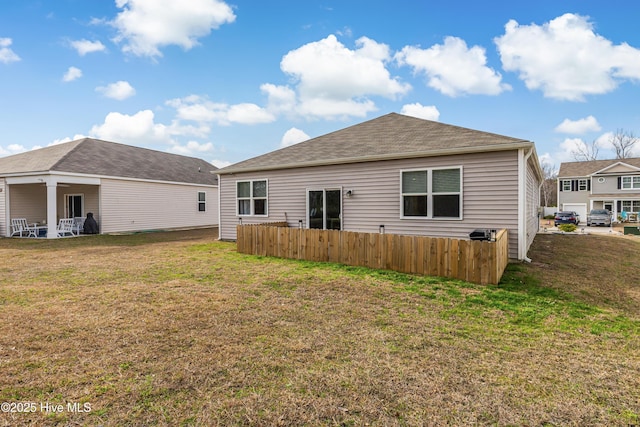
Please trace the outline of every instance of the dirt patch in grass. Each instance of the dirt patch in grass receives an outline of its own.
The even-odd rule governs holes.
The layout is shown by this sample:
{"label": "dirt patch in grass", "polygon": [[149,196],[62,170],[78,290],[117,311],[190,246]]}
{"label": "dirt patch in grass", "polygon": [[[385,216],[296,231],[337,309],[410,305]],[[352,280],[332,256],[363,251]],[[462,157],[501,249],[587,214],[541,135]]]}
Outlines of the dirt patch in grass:
{"label": "dirt patch in grass", "polygon": [[[532,252],[536,264],[511,266],[502,285],[496,287],[340,266],[237,255],[234,244],[214,241],[211,232],[198,231],[34,242],[0,239],[0,402],[35,402],[38,406],[34,413],[0,413],[0,425],[199,425],[625,425],[638,423],[640,378],[640,322],[621,294],[635,288],[626,283],[635,270],[614,277],[607,292],[591,290],[546,256],[562,250],[566,236],[538,239]],[[67,403],[89,404],[90,412],[69,411]],[[61,413],[43,411],[42,403],[65,406]]]}
{"label": "dirt patch in grass", "polygon": [[527,272],[537,277],[544,286],[564,291],[587,303],[599,305],[621,310],[640,318],[640,238],[633,236],[629,239],[612,236],[559,234],[539,234],[536,238],[529,254],[533,263],[527,267]]}

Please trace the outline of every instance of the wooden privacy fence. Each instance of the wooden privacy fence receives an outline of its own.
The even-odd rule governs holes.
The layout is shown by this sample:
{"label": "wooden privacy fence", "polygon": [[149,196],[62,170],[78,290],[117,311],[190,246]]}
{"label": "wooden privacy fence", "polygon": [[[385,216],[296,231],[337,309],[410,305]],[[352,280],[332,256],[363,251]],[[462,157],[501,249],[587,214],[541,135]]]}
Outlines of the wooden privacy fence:
{"label": "wooden privacy fence", "polygon": [[390,234],[366,233],[330,230],[290,228],[284,223],[265,225],[237,225],[237,250],[241,253],[304,260],[341,263],[348,265],[391,270],[400,272],[452,278],[483,284],[498,284],[508,263],[508,234],[506,228],[497,232],[495,242],[471,240]]}

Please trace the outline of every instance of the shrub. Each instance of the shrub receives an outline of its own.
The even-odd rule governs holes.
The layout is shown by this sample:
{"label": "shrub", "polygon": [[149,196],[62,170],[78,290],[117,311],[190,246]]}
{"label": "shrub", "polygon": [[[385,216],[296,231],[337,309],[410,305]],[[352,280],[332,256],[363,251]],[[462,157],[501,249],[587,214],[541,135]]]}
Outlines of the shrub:
{"label": "shrub", "polygon": [[568,224],[560,224],[558,227],[558,229],[564,232],[572,232],[576,230],[577,228],[578,227],[574,224],[570,224],[566,223]]}
{"label": "shrub", "polygon": [[551,220],[555,219],[555,216],[553,215],[547,215],[542,218],[546,220]]}

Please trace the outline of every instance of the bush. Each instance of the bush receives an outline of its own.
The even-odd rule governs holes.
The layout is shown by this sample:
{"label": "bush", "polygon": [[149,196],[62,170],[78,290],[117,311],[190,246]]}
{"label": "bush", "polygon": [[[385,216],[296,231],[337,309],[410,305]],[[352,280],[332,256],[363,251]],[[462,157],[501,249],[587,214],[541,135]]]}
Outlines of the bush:
{"label": "bush", "polygon": [[555,219],[555,216],[553,215],[547,215],[542,218],[546,220],[551,220]]}
{"label": "bush", "polygon": [[578,227],[574,224],[560,224],[558,227],[558,229],[564,232],[572,232],[576,230],[577,228]]}

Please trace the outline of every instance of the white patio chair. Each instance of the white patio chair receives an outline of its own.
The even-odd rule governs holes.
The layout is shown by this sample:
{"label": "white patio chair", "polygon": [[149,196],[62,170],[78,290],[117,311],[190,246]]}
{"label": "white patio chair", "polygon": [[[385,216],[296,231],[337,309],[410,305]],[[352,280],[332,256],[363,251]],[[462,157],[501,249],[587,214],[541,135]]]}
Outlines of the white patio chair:
{"label": "white patio chair", "polygon": [[56,230],[58,237],[64,237],[65,235],[69,235],[69,237],[74,237],[75,235],[73,232],[74,223],[74,219],[72,218],[67,218],[63,219],[60,219]]}
{"label": "white patio chair", "polygon": [[84,223],[85,219],[84,217],[75,217],[73,218],[74,222],[73,228],[74,230],[76,235],[79,235],[83,230]]}
{"label": "white patio chair", "polygon": [[11,220],[11,224],[12,230],[11,237],[18,235],[21,237],[37,237],[35,225],[31,226],[28,224],[26,218],[15,218]]}

